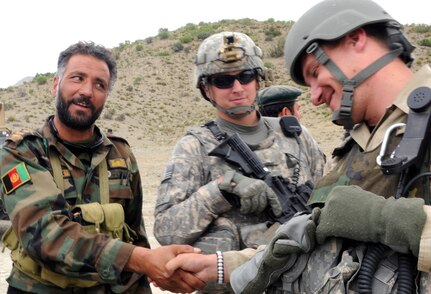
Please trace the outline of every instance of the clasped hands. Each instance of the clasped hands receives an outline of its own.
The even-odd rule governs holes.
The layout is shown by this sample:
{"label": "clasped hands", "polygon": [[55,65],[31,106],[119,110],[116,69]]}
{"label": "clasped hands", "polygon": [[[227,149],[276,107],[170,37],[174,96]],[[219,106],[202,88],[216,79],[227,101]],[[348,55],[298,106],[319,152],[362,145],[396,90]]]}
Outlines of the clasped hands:
{"label": "clasped hands", "polygon": [[140,273],[145,275],[148,277],[148,281],[155,286],[168,291],[179,293],[190,293],[204,288],[205,282],[195,275],[180,268],[172,269],[170,270],[166,267],[167,263],[182,254],[193,254],[200,255],[201,250],[188,245],[168,245],[152,249],[137,247],[134,248],[127,264],[125,267],[125,271]]}
{"label": "clasped hands", "polygon": [[[417,256],[419,248],[419,241],[426,217],[423,207],[423,200],[415,198],[411,199],[387,199],[365,191],[355,186],[335,187],[329,194],[323,208],[314,208],[312,215],[300,214],[281,226],[278,232],[260,258],[259,262],[253,261],[257,255],[247,263],[258,267],[257,271],[258,275],[251,279],[249,286],[259,284],[265,276],[270,276],[270,272],[282,267],[291,259],[293,255],[311,252],[316,244],[323,244],[328,237],[340,237],[365,242],[380,242],[391,247],[395,250],[401,252],[411,252]],[[183,252],[167,262],[165,267],[167,275],[175,274],[179,270],[186,272],[202,282],[217,281],[217,258],[215,254],[204,255],[196,252]],[[225,282],[229,282],[231,277],[235,283],[235,275],[240,268],[236,269],[232,276],[225,270]],[[268,266],[260,268],[261,263]],[[407,216],[398,220],[400,215]],[[243,272],[248,274],[246,267]]]}

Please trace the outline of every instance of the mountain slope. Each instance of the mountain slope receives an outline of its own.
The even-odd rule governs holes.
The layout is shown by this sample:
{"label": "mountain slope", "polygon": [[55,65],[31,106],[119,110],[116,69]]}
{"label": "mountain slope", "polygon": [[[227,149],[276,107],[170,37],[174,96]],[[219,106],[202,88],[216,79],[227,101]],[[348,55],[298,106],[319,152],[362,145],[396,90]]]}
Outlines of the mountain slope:
{"label": "mountain slope", "polygon": [[[118,63],[118,80],[109,98],[104,112],[98,124],[103,129],[111,128],[118,134],[129,140],[132,145],[146,146],[151,145],[171,145],[191,126],[203,123],[213,117],[213,108],[208,102],[201,98],[200,93],[193,85],[194,58],[201,40],[213,33],[223,31],[240,31],[247,34],[263,49],[265,65],[273,69],[274,77],[273,84],[289,84],[295,86],[287,73],[282,55],[284,39],[293,22],[274,21],[270,19],[264,22],[249,19],[225,20],[213,23],[188,24],[178,30],[171,32],[161,29],[158,36],[132,42],[126,42],[113,49]],[[41,79],[0,90],[0,99],[6,106],[6,118],[8,126],[14,130],[40,125],[48,114],[52,113],[54,108],[54,100],[50,93],[52,74],[41,75],[49,80]],[[303,92],[300,101],[303,118],[302,123],[309,128],[327,154],[341,137],[342,129],[331,125],[329,111],[324,107],[313,107],[309,102],[308,88],[302,88]],[[429,47],[422,46],[417,49],[418,62],[414,68],[430,61],[431,55]],[[406,26],[407,33],[414,42],[430,37],[430,29],[421,34],[411,26]]]}

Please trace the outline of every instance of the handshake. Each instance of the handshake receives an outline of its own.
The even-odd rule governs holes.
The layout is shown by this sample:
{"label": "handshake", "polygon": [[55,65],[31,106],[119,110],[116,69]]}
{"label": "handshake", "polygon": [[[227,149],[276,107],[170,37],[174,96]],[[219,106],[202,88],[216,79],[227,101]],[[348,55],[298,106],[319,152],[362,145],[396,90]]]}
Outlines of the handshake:
{"label": "handshake", "polygon": [[[203,287],[206,282],[219,280],[222,275],[224,284],[229,282],[236,293],[260,293],[281,274],[280,269],[289,270],[285,267],[301,255],[312,251],[317,244],[323,244],[328,237],[339,237],[364,242],[382,243],[401,253],[411,252],[418,257],[420,239],[426,219],[423,199],[416,198],[386,199],[361,189],[355,186],[341,186],[334,189],[328,194],[324,208],[315,208],[311,214],[298,214],[289,221],[280,226],[271,242],[262,250],[257,252],[253,249],[246,249],[242,251],[231,251],[224,254],[224,260],[228,260],[229,267],[221,265],[216,254],[203,255],[198,252],[185,252],[168,261],[165,265],[166,275],[168,277],[181,271],[182,276],[187,274],[195,278],[192,285],[196,287]],[[240,265],[233,265],[231,258],[235,254],[240,256],[232,259],[237,260],[252,259]],[[249,257],[252,250],[254,256]],[[252,207],[263,207],[258,205]]]}

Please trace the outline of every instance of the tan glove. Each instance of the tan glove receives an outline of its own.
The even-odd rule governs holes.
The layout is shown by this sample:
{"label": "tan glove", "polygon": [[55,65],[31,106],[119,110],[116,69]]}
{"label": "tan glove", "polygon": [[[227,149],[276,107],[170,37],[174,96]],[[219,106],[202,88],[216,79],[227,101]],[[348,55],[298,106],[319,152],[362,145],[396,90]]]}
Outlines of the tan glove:
{"label": "tan glove", "polygon": [[275,216],[279,216],[281,213],[281,206],[277,197],[273,191],[264,181],[247,177],[238,172],[233,171],[229,171],[224,174],[223,181],[218,185],[220,190],[236,195],[239,199],[240,205],[240,214],[257,214],[263,212],[269,204]]}

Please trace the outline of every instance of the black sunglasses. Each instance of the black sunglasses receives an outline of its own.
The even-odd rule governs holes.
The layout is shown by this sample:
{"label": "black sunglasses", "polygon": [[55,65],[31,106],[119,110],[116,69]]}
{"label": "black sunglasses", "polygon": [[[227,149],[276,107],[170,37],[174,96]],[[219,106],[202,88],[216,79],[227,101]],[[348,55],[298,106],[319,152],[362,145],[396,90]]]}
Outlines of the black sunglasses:
{"label": "black sunglasses", "polygon": [[253,70],[245,70],[238,74],[234,75],[216,75],[208,77],[208,83],[220,89],[227,89],[233,87],[234,81],[237,80],[243,85],[247,84],[256,79],[256,72]]}

